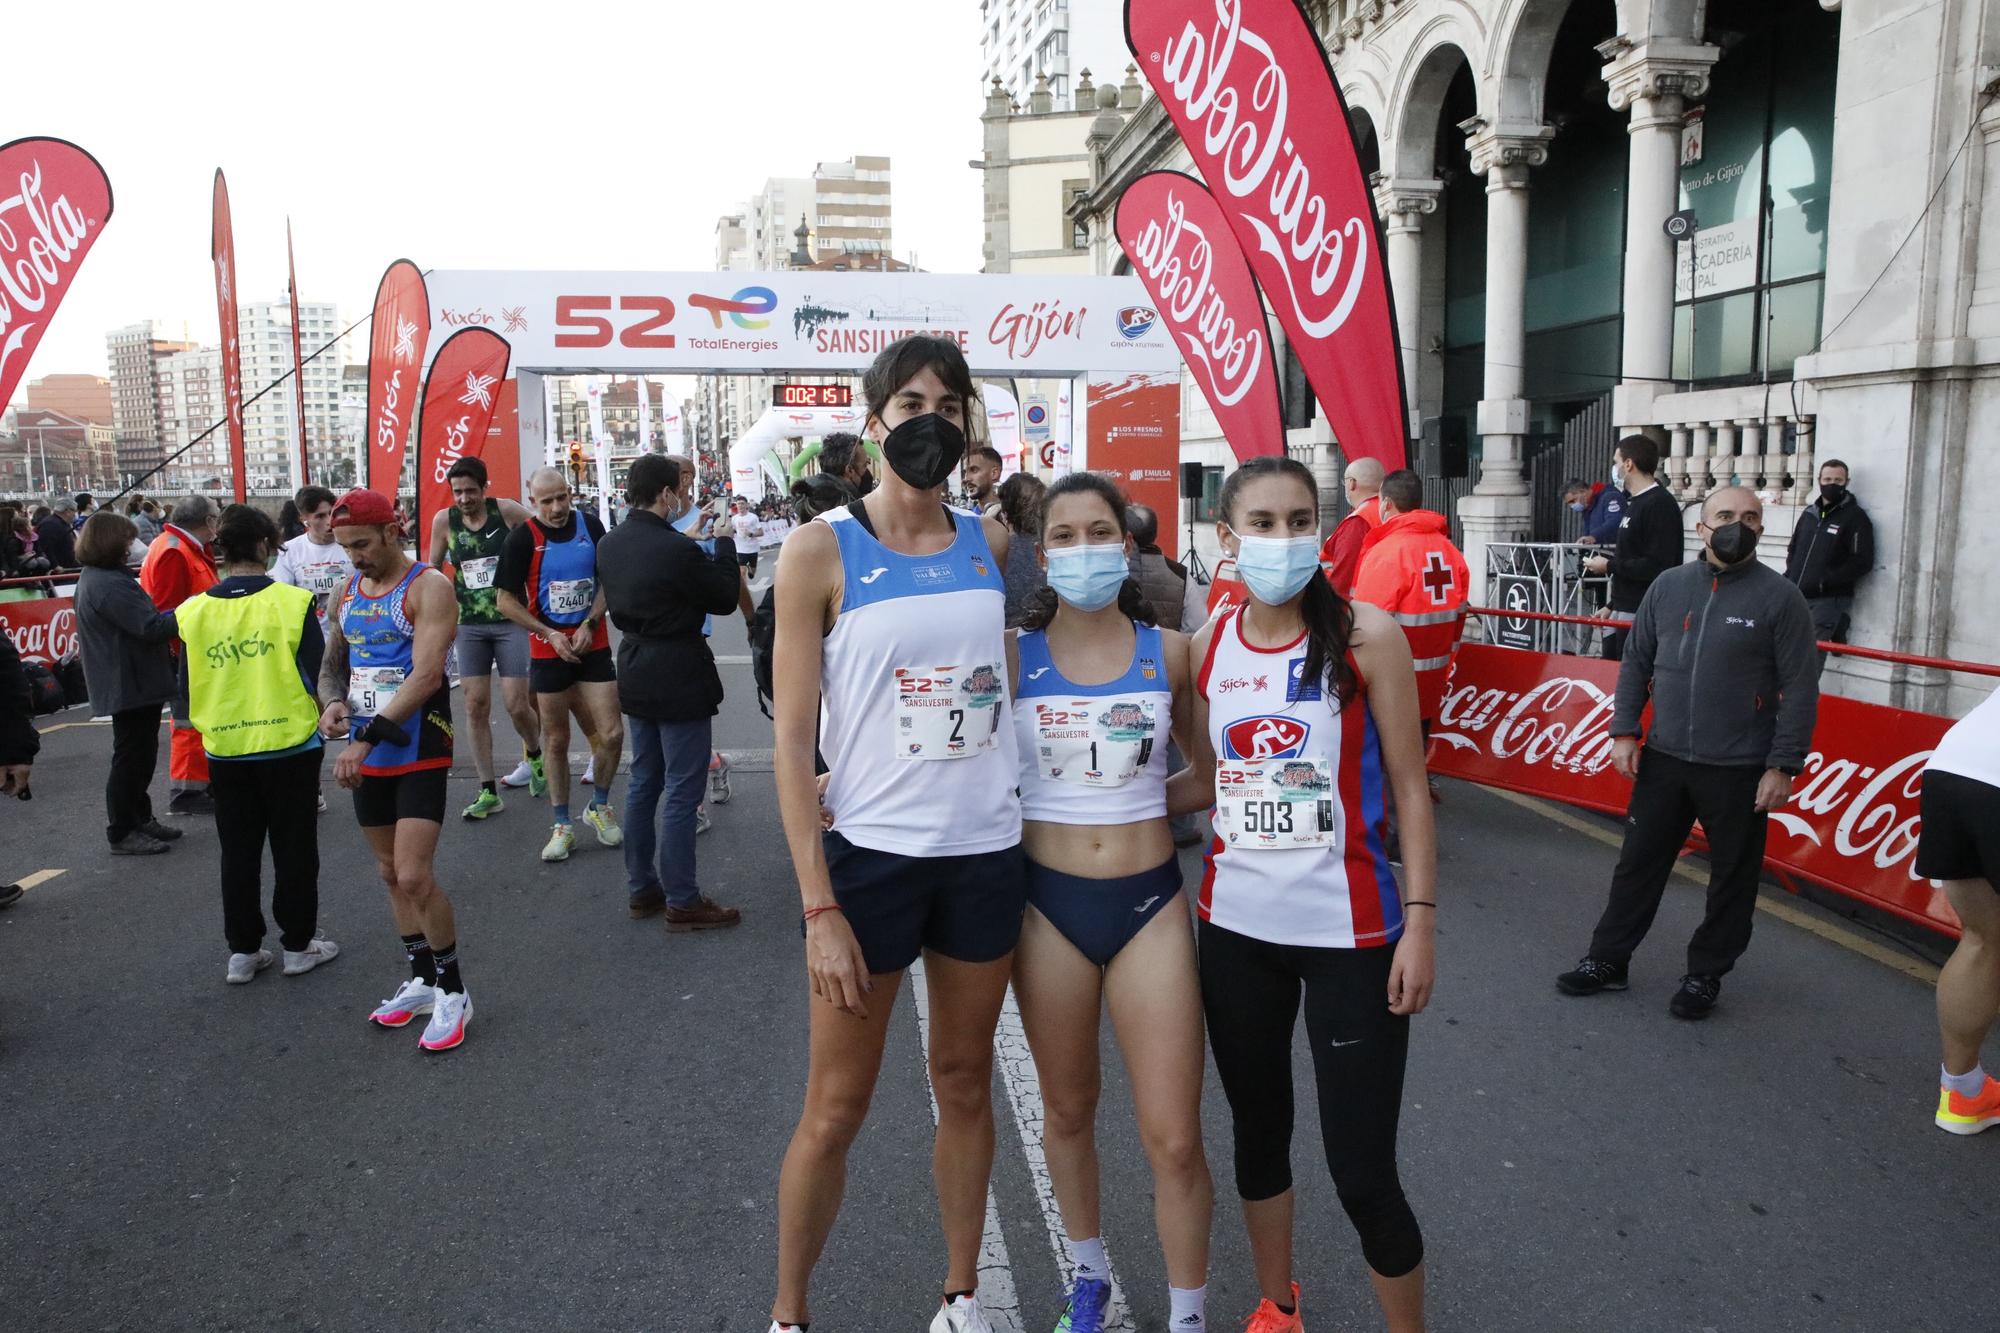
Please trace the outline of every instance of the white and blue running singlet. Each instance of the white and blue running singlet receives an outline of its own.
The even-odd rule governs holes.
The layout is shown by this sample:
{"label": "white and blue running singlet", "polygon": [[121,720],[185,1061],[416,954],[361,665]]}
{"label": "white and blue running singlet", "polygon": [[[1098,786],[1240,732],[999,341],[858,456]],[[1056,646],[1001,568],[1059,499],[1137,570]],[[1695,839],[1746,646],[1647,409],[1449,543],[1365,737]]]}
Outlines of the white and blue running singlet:
{"label": "white and blue running singlet", "polygon": [[966,855],[1009,849],[1021,840],[1015,734],[1008,712],[1003,583],[978,516],[950,511],[957,532],[952,546],[933,555],[907,556],[886,548],[844,506],[819,516],[836,533],[844,585],[840,611],[823,644],[821,747],[831,771],[826,803],[835,813],[835,831],[857,846],[914,857]]}
{"label": "white and blue running singlet", "polygon": [[1017,638],[1020,678],[1014,713],[1020,759],[1020,786],[1023,818],[1040,822],[1108,826],[1166,817],[1167,746],[1171,727],[1172,691],[1159,628],[1136,623],[1134,654],[1126,672],[1108,684],[1080,685],[1068,681],[1054,663],[1044,631],[1025,631]]}

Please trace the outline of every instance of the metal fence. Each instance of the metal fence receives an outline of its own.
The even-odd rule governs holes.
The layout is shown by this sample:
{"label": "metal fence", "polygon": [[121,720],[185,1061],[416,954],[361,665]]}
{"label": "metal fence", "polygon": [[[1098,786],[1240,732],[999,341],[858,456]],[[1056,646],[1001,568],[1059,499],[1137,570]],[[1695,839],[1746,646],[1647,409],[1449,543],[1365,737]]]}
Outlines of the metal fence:
{"label": "metal fence", "polygon": [[1586,406],[1567,421],[1560,436],[1550,436],[1529,444],[1527,469],[1532,507],[1532,534],[1540,542],[1574,542],[1582,533],[1584,516],[1569,511],[1563,502],[1562,489],[1569,479],[1608,483],[1612,456],[1617,436],[1612,417],[1612,400],[1609,393]]}

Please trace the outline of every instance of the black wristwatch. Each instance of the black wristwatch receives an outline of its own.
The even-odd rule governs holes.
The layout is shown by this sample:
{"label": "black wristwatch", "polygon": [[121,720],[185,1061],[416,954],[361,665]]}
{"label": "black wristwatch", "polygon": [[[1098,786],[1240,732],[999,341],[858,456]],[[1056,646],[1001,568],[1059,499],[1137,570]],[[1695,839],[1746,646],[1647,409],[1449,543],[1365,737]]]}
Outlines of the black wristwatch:
{"label": "black wristwatch", "polygon": [[1776,766],[1779,771],[1790,777],[1796,778],[1802,774],[1802,767],[1789,765]]}

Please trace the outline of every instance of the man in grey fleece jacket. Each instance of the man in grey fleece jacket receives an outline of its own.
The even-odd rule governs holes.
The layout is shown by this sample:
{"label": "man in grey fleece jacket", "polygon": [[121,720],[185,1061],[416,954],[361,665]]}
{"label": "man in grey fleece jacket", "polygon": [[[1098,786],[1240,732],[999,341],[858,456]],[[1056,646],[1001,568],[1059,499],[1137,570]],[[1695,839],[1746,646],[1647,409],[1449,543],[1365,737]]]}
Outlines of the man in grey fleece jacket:
{"label": "man in grey fleece jacket", "polygon": [[[1705,1018],[1719,995],[1721,979],[1749,945],[1770,812],[1785,802],[1811,748],[1818,698],[1818,668],[1811,612],[1797,587],[1755,559],[1763,505],[1749,489],[1728,486],[1707,497],[1699,527],[1705,548],[1701,558],[1663,574],[1649,588],[1638,610],[1622,661],[1613,720],[1613,767],[1634,782],[1623,845],[1607,904],[1584,960],[1556,981],[1565,994],[1582,995],[1626,988],[1628,961],[1654,919],[1669,875],[1697,816],[1708,839],[1711,868],[1705,917],[1689,944],[1687,970],[1669,1008],[1678,1018]],[[1641,716],[1650,697],[1654,715],[1641,750]]]}

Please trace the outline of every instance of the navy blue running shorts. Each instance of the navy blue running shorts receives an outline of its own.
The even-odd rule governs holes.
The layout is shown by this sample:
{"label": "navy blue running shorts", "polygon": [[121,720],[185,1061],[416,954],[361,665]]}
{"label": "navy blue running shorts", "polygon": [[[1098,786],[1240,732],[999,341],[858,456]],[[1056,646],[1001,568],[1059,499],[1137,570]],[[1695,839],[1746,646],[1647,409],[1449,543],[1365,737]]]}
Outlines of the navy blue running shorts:
{"label": "navy blue running shorts", "polygon": [[1130,940],[1181,891],[1183,881],[1177,856],[1151,870],[1133,875],[1103,879],[1082,877],[1046,868],[1032,861],[1027,862],[1027,900],[1096,967],[1105,968]]}
{"label": "navy blue running shorts", "polygon": [[1018,846],[988,853],[932,857],[915,857],[856,846],[835,831],[822,833],[824,852],[836,901],[861,947],[871,976],[903,971],[926,949],[958,961],[980,963],[1004,959],[1017,945],[1025,906],[1025,860]]}

